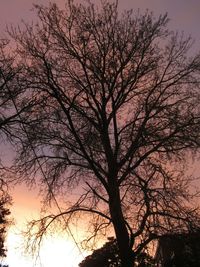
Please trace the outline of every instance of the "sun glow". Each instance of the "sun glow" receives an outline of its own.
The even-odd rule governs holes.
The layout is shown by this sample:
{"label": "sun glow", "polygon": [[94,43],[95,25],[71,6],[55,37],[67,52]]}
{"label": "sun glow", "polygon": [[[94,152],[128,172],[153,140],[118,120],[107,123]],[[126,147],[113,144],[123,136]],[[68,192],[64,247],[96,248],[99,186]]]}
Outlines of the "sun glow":
{"label": "sun glow", "polygon": [[83,256],[78,249],[76,245],[72,243],[72,241],[64,239],[60,237],[58,238],[50,238],[47,240],[45,242],[42,249],[41,250],[41,254],[40,254],[42,266],[64,266],[74,267],[79,265],[78,264],[83,258]]}
{"label": "sun glow", "polygon": [[39,255],[36,259],[36,257],[33,258],[29,255],[24,254],[23,242],[22,236],[18,235],[11,231],[10,230],[7,240],[7,244],[9,248],[6,259],[5,263],[10,265],[8,267],[14,267],[18,266],[23,267],[41,267],[39,266],[46,267],[53,267],[57,266],[62,267],[77,267],[78,265],[86,255],[86,253],[82,254],[80,252],[76,245],[71,241],[66,239],[61,236],[57,237],[49,237],[45,239],[41,247]]}
{"label": "sun glow", "polygon": [[[56,230],[54,235],[48,236],[44,241],[41,247],[40,253],[39,257],[32,257],[25,253],[25,248],[24,239],[21,233],[27,226],[27,222],[40,217],[41,201],[37,188],[33,190],[29,190],[23,185],[19,185],[15,187],[15,191],[10,194],[13,196],[14,203],[11,209],[11,221],[13,218],[13,224],[8,230],[6,241],[7,252],[7,256],[3,263],[9,265],[9,267],[53,267],[57,266],[62,267],[78,267],[78,263],[89,253],[84,250],[82,255],[79,250],[69,234]],[[75,228],[75,237],[79,242],[83,235],[82,231]]]}

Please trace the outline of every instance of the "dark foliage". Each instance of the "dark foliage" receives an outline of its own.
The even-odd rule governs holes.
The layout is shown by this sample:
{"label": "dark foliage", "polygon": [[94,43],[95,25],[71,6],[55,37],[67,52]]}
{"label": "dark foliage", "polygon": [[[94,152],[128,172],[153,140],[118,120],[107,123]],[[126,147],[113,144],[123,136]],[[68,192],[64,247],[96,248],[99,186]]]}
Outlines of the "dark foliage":
{"label": "dark foliage", "polygon": [[[122,267],[120,258],[119,253],[119,251],[116,240],[111,238],[110,241],[106,242],[101,248],[94,250],[94,252],[90,255],[85,258],[79,265],[79,267]],[[136,266],[141,267],[153,267],[155,266],[155,262],[151,256],[144,252],[141,252],[137,257],[135,261]]]}
{"label": "dark foliage", "polygon": [[160,262],[163,262],[164,267],[199,267],[200,265],[200,253],[199,255],[200,247],[200,233],[199,229],[194,231],[186,233],[168,235],[161,237],[158,248],[162,249],[162,257],[160,258]]}
{"label": "dark foliage", "polygon": [[10,210],[8,209],[8,205],[10,205],[11,201],[10,195],[9,197],[4,191],[3,196],[1,193],[0,200],[0,257],[5,257],[6,255],[5,240],[8,226],[10,225],[9,214],[10,216]]}
{"label": "dark foliage", "polygon": [[119,251],[117,247],[117,243],[116,240],[112,240],[102,245],[104,246],[99,249],[95,250],[92,254],[86,257],[79,265],[79,267],[95,267],[93,266],[100,267],[104,266],[107,267],[112,267],[110,266],[117,267],[121,267],[119,255]]}

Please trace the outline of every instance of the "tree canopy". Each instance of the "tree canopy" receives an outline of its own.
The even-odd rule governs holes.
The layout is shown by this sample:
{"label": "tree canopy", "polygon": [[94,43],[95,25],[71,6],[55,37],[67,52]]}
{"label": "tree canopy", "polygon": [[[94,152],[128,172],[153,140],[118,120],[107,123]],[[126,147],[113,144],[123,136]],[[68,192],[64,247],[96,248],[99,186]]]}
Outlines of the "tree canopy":
{"label": "tree canopy", "polygon": [[[22,112],[26,109],[26,104],[21,105],[17,100],[20,99],[20,95],[23,91],[17,82],[20,71],[20,67],[15,63],[15,59],[16,55],[11,52],[11,48],[9,45],[9,39],[0,39],[0,135],[5,139],[6,136],[11,142],[11,138],[13,135],[13,138],[17,136],[17,131],[18,127],[17,126],[20,122],[20,116]],[[27,104],[29,105],[32,103],[30,102]]]}
{"label": "tree canopy", "polygon": [[17,65],[20,71],[14,83],[20,91],[20,97],[16,97],[15,102],[22,112],[11,135],[17,132],[16,140],[17,148],[16,170],[26,182],[38,181],[47,200],[54,200],[57,195],[62,194],[65,205],[60,209],[58,214],[51,213],[39,220],[33,221],[31,227],[39,226],[37,237],[42,235],[55,220],[65,217],[64,223],[69,225],[75,216],[81,220],[81,214],[87,213],[90,223],[91,238],[107,231],[115,232],[120,258],[124,267],[132,266],[133,262],[150,241],[163,234],[185,230],[190,223],[199,223],[198,211],[188,203],[193,198],[188,186],[191,179],[185,173],[188,155],[194,155],[198,152],[200,141],[199,87],[200,83],[200,55],[189,56],[192,40],[167,29],[167,15],[156,17],[148,11],[143,14],[132,11],[125,11],[119,14],[117,3],[102,2],[99,8],[89,2],[85,4],[76,4],[69,0],[65,10],[60,10],[56,4],[51,4],[47,7],[37,5],[38,21],[36,25],[24,25],[22,29],[11,29],[10,35],[16,43]]}
{"label": "tree canopy", "polygon": [[8,206],[11,202],[10,196],[6,195],[2,196],[1,194],[0,199],[0,256],[1,258],[6,256],[6,252],[7,250],[5,246],[5,240],[7,232],[8,227],[10,223],[10,221],[8,218],[9,214],[10,216],[10,211],[8,208]]}
{"label": "tree canopy", "polygon": [[100,248],[96,250],[90,255],[85,258],[79,265],[79,267],[92,267],[94,266],[99,267],[103,266],[108,267],[112,266],[115,267],[119,267],[122,265],[120,264],[119,251],[116,242],[116,240],[112,239],[107,242]]}
{"label": "tree canopy", "polygon": [[[79,267],[103,267],[101,266],[108,267],[122,267],[120,258],[119,253],[119,251],[116,240],[113,238],[109,238],[109,242],[108,240],[101,248],[94,250],[92,254],[86,257],[79,265]],[[145,252],[141,252],[137,257],[135,261],[136,261],[136,266],[139,267],[154,267],[155,265],[155,261],[152,256]]]}
{"label": "tree canopy", "polygon": [[[6,52],[6,48],[8,44],[8,40],[0,40],[0,136],[4,138],[5,137],[10,138],[12,130],[11,129],[16,123],[18,120],[19,113],[12,110],[11,107],[13,107],[12,99],[14,99],[18,94],[19,90],[13,90],[13,80],[17,72],[17,68],[15,69],[13,65],[14,60],[12,56],[8,55],[8,52]],[[9,217],[10,213],[9,207],[11,204],[11,198],[8,192],[7,170],[3,165],[0,158],[0,258],[6,257],[6,252],[7,250],[5,246],[5,242],[7,230],[11,222]],[[4,265],[0,265],[3,266],[7,267]]]}
{"label": "tree canopy", "polygon": [[199,241],[200,234],[200,230],[198,229],[191,229],[188,233],[175,234],[163,235],[159,240],[156,255],[156,261],[163,266],[168,267],[198,267],[200,263],[199,248],[200,250],[200,239]]}

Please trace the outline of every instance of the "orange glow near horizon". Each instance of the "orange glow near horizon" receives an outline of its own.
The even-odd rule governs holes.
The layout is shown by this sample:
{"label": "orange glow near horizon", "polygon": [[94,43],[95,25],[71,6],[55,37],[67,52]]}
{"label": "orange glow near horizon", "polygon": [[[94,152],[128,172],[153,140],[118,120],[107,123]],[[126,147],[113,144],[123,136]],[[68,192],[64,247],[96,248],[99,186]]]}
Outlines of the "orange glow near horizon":
{"label": "orange glow near horizon", "polygon": [[[30,190],[23,185],[17,185],[10,194],[13,196],[13,204],[11,208],[11,218],[14,222],[12,226],[9,228],[6,241],[6,246],[8,250],[7,256],[3,261],[3,263],[7,264],[11,267],[54,267],[58,265],[60,267],[77,267],[78,265],[89,252],[84,251],[81,253],[77,246],[72,239],[67,233],[61,232],[57,234],[56,233],[44,239],[39,253],[39,257],[37,257],[37,253],[34,257],[25,253],[25,241],[23,236],[22,231],[26,229],[26,225],[28,221],[39,218],[40,204],[41,198],[39,198],[37,190]],[[80,228],[80,235],[83,234]],[[78,234],[76,233],[79,237],[79,231]]]}
{"label": "orange glow near horizon", "polygon": [[44,241],[38,256],[31,257],[30,255],[26,255],[23,251],[24,250],[23,245],[23,240],[22,236],[18,235],[12,231],[8,233],[7,244],[10,249],[8,250],[7,257],[5,261],[6,264],[9,264],[9,267],[19,266],[22,267],[32,266],[37,267],[53,267],[58,266],[62,267],[66,266],[73,267],[77,267],[78,265],[86,255],[87,253],[81,254],[75,244],[71,241],[61,237],[62,236],[56,237],[50,237]]}

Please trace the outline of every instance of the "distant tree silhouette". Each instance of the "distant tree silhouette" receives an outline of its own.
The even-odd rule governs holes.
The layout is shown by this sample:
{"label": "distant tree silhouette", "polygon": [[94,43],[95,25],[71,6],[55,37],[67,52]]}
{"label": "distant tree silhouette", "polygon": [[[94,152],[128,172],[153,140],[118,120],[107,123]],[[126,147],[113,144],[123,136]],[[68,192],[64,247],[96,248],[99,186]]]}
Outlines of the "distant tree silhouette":
{"label": "distant tree silhouette", "polygon": [[[85,258],[79,265],[79,267],[122,267],[120,258],[119,254],[119,250],[115,239],[110,239],[110,241],[106,242],[101,248],[94,250],[94,252],[90,255]],[[136,260],[136,265],[139,267],[151,267],[155,266],[155,262],[151,256],[144,252],[141,252],[138,256]]]}
{"label": "distant tree silhouette", "polygon": [[[10,141],[12,136],[16,136],[16,134],[13,130],[13,127],[18,119],[19,115],[24,111],[24,106],[21,110],[19,106],[17,110],[16,109],[13,101],[18,97],[21,90],[17,88],[16,84],[14,80],[19,72],[18,67],[14,67],[14,59],[13,55],[9,55],[8,50],[9,50],[8,45],[9,44],[8,40],[0,39],[0,136],[7,137]],[[8,216],[10,215],[10,211],[8,207],[11,203],[11,198],[8,193],[8,189],[7,178],[8,170],[2,165],[1,158],[0,160],[0,257],[6,256],[5,240],[7,229],[10,223]],[[6,264],[2,266],[7,266]]]}
{"label": "distant tree silhouette", "polygon": [[[33,183],[38,181],[45,198],[45,207],[59,195],[63,197],[63,205],[57,215],[51,212],[30,223],[30,229],[37,228],[37,235],[30,230],[29,234],[38,239],[39,245],[43,235],[53,223],[65,218],[64,227],[71,225],[75,219],[84,221],[85,225],[88,219],[89,235],[85,238],[88,242],[100,235],[114,230],[123,267],[131,267],[148,243],[162,234],[186,228],[190,222],[199,224],[198,212],[190,203],[192,196],[188,186],[193,177],[188,177],[185,171],[190,153],[195,157],[200,145],[200,55],[189,56],[192,40],[167,30],[168,16],[163,15],[156,18],[150,11],[143,14],[126,11],[122,14],[118,12],[117,2],[102,1],[98,8],[89,1],[84,4],[77,4],[69,0],[64,10],[60,10],[56,4],[51,4],[47,7],[36,6],[39,22],[35,25],[26,25],[21,29],[11,29],[10,35],[16,43],[16,64],[21,72],[13,83],[21,92],[20,97],[16,97],[16,104],[20,110],[25,108],[15,126],[12,133],[16,135],[17,150],[16,171],[26,183]],[[26,109],[29,103],[31,108]]]}
{"label": "distant tree silhouette", "polygon": [[5,240],[8,226],[10,225],[10,218],[9,220],[10,211],[8,207],[11,203],[11,199],[7,192],[3,190],[3,184],[4,184],[3,180],[0,179],[0,257],[5,257],[6,255]]}
{"label": "distant tree silhouette", "polygon": [[200,230],[198,229],[185,233],[173,234],[164,236],[159,239],[158,254],[159,258],[155,260],[161,263],[162,261],[162,266],[167,267],[199,267],[200,265],[200,253],[199,255],[200,247]]}
{"label": "distant tree silhouette", "polygon": [[103,266],[108,267],[112,266],[115,267],[120,267],[121,265],[121,263],[119,255],[119,251],[118,249],[116,240],[113,239],[105,243],[101,248],[94,250],[94,252],[90,255],[85,258],[79,265],[79,267],[94,267],[92,266],[101,267]]}

